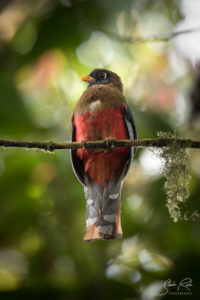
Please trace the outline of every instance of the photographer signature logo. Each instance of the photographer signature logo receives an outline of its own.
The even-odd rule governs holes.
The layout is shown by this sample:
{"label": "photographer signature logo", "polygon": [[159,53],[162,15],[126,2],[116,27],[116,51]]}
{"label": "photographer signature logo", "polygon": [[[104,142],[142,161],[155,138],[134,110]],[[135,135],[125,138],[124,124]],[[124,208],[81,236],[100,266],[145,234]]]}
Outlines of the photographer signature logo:
{"label": "photographer signature logo", "polygon": [[192,284],[192,279],[190,278],[185,278],[178,282],[170,280],[172,279],[168,279],[164,282],[163,287],[159,295],[163,296],[167,294],[172,295],[192,295],[192,294],[191,290],[193,285]]}

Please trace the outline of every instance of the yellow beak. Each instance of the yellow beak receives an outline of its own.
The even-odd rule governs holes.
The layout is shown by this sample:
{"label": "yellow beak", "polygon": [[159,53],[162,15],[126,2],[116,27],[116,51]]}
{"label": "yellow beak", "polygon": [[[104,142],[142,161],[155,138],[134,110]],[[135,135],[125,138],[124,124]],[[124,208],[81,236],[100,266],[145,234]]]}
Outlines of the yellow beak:
{"label": "yellow beak", "polygon": [[80,78],[81,80],[86,82],[90,82],[95,80],[92,76],[86,75]]}

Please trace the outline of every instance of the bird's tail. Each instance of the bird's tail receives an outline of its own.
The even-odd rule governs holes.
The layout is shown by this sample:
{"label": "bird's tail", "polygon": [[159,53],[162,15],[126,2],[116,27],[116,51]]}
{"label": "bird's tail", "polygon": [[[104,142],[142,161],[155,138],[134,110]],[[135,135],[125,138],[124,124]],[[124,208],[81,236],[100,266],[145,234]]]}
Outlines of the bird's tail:
{"label": "bird's tail", "polygon": [[87,229],[84,238],[85,241],[91,241],[99,239],[104,239],[106,240],[118,238],[122,236],[121,220],[120,211],[120,201],[121,187],[121,183],[119,184],[110,183],[105,187],[101,187],[96,184],[89,185],[85,190],[85,194],[87,201],[87,218],[86,223]]}

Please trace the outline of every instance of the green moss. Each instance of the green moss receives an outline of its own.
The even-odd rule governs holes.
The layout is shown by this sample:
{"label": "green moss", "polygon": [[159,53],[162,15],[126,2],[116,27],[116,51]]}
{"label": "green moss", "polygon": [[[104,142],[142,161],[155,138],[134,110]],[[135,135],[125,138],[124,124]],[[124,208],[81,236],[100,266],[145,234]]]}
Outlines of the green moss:
{"label": "green moss", "polygon": [[[163,175],[166,180],[164,185],[164,189],[167,197],[167,201],[166,205],[173,220],[175,222],[182,219],[183,220],[194,219],[194,217],[199,217],[198,213],[196,212],[191,215],[187,209],[187,201],[189,197],[189,188],[188,188],[191,176],[190,177],[190,172],[189,149],[183,148],[174,141],[169,147],[162,147],[160,150],[160,156],[164,162],[163,169]],[[170,133],[162,132],[158,132],[158,138],[166,138],[175,139],[177,135]]]}

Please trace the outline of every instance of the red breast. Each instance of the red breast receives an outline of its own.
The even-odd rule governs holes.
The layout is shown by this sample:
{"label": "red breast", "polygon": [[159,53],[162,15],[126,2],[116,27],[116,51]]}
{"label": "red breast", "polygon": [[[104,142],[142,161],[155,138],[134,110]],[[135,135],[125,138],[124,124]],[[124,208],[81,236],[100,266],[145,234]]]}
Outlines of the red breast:
{"label": "red breast", "polygon": [[[74,119],[76,130],[76,141],[88,141],[101,140],[106,138],[121,139],[128,139],[128,134],[127,129],[124,123],[122,112],[122,108],[127,106],[125,99],[121,96],[114,100],[116,101],[106,101],[108,97],[112,97],[109,99],[113,99],[112,94],[114,92],[106,87],[99,90],[98,87],[88,89],[91,94],[91,89],[96,93],[92,93],[93,101],[88,97],[87,93],[78,104],[75,110]],[[105,150],[87,150],[77,149],[77,155],[84,163],[84,171],[93,179],[103,187],[109,180],[113,180],[120,172],[130,152],[130,149],[126,147],[121,147],[106,152]],[[84,105],[84,110],[80,107]],[[82,109],[84,113],[81,113]]]}

